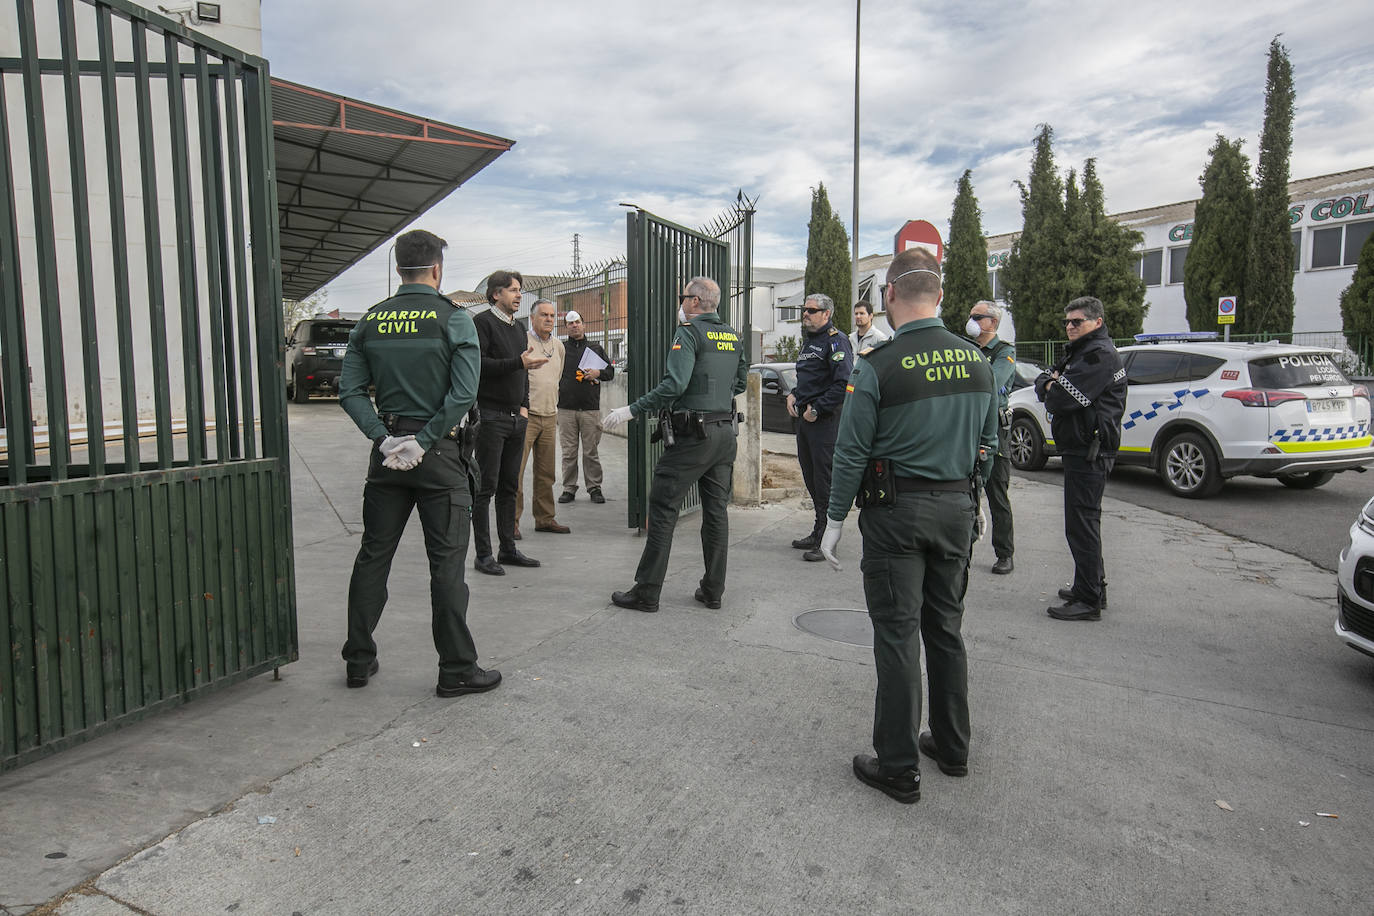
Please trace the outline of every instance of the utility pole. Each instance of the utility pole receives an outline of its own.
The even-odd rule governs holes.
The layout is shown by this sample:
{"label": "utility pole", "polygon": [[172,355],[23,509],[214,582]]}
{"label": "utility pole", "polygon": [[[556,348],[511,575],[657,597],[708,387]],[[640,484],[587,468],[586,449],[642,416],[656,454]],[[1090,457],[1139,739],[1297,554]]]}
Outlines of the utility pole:
{"label": "utility pole", "polygon": [[574,232],[573,241],[573,272],[574,276],[579,276],[581,268],[580,247],[580,234]]}
{"label": "utility pole", "polygon": [[861,0],[856,0],[855,55],[854,99],[853,196],[852,241],[851,286],[851,311],[859,296],[859,277],[858,273],[859,247],[859,173],[860,151],[859,147],[860,133],[860,43]]}

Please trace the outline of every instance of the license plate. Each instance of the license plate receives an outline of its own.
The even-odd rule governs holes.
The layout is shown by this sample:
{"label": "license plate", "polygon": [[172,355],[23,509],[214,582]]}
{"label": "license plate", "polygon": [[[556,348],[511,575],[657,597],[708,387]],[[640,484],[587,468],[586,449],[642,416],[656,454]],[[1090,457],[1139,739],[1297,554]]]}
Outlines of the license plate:
{"label": "license plate", "polygon": [[1318,413],[1339,412],[1347,410],[1347,399],[1337,398],[1335,399],[1308,399],[1306,402],[1308,413]]}
{"label": "license plate", "polygon": [[346,348],[341,347],[334,350],[334,355],[338,358],[343,358],[346,354]]}

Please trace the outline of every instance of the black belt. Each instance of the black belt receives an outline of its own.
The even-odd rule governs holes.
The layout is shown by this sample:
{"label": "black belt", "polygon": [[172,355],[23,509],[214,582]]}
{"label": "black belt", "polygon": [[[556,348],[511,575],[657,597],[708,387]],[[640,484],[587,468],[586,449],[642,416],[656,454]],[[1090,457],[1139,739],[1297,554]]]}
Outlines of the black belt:
{"label": "black belt", "polygon": [[893,478],[898,492],[934,491],[967,492],[971,491],[971,481],[967,478],[953,480],[938,480],[916,477],[898,477]]}
{"label": "black belt", "polygon": [[492,413],[507,416],[518,416],[520,413],[520,408],[497,407],[484,405],[478,405],[479,411],[485,413]]}
{"label": "black belt", "polygon": [[[710,423],[728,423],[733,421],[735,416],[735,411],[717,412],[700,412],[696,412],[701,418],[703,422]],[[693,411],[678,411],[674,412],[674,417],[680,417],[684,420],[689,419]]]}
{"label": "black belt", "polygon": [[[412,435],[417,433],[424,429],[428,422],[419,419],[388,414],[381,417],[390,434],[395,436]],[[446,432],[444,437],[457,441],[460,435],[461,426],[456,426]]]}

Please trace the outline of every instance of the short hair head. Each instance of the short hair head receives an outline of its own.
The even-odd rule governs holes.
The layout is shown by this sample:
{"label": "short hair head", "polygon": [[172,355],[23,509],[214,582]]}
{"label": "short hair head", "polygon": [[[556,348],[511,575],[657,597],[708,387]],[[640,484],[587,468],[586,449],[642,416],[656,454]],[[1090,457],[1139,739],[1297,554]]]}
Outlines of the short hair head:
{"label": "short hair head", "polygon": [[538,314],[543,306],[547,306],[549,314],[556,318],[557,312],[557,306],[553,301],[546,298],[539,298],[533,304],[531,308],[531,314]]}
{"label": "short hair head", "polygon": [[990,300],[980,300],[974,304],[973,308],[991,316],[999,327],[1004,314],[1003,308]]}
{"label": "short hair head", "polygon": [[934,254],[923,248],[910,248],[896,255],[889,266],[886,276],[887,281],[892,284],[897,298],[905,302],[937,299],[942,289],[942,277],[939,263]]}
{"label": "short hair head", "polygon": [[1100,319],[1104,318],[1104,305],[1099,299],[1089,296],[1083,296],[1070,301],[1065,308],[1065,314],[1074,311],[1081,311],[1084,317],[1090,320]]}
{"label": "short hair head", "polygon": [[813,293],[806,295],[804,302],[815,302],[819,308],[833,313],[834,309],[834,301],[829,295],[822,293]]}
{"label": "short hair head", "polygon": [[865,310],[870,316],[874,313],[871,305],[867,300],[861,299],[853,305],[853,311],[856,312],[861,309]]}
{"label": "short hair head", "polygon": [[497,270],[488,277],[486,293],[487,302],[495,304],[495,296],[498,291],[509,287],[512,281],[519,281],[523,287],[523,277],[518,271]]}
{"label": "short hair head", "polygon": [[397,237],[395,244],[395,263],[402,280],[408,281],[420,278],[432,267],[443,263],[443,251],[447,246],[447,241],[425,230],[412,230]]}
{"label": "short hair head", "polygon": [[685,294],[698,296],[705,311],[716,311],[719,305],[721,294],[719,285],[710,277],[702,276],[696,276],[689,280],[685,287]]}

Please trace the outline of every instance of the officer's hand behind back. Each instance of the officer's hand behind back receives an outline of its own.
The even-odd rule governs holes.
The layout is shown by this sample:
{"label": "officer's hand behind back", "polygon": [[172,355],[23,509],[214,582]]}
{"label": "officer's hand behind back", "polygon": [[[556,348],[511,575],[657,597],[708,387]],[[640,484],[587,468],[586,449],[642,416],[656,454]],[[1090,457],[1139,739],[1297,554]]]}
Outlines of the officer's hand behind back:
{"label": "officer's hand behind back", "polygon": [[407,471],[412,469],[419,464],[424,455],[425,451],[413,436],[408,436],[383,461],[383,466],[393,470]]}

